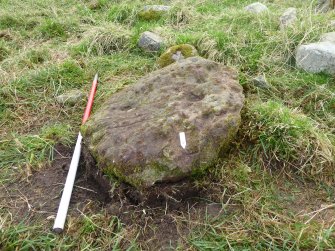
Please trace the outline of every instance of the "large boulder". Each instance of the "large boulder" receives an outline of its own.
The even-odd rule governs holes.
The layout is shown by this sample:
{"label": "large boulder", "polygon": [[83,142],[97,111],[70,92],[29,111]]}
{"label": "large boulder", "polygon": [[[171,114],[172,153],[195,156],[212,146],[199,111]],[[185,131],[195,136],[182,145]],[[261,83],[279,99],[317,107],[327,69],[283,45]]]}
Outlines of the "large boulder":
{"label": "large boulder", "polygon": [[335,43],[327,42],[318,42],[320,43],[315,43],[304,45],[298,47],[296,55],[296,59],[297,67],[303,69],[308,72],[313,73],[320,73],[322,72],[330,74],[335,74]]}
{"label": "large boulder", "polygon": [[240,112],[243,105],[244,98],[241,87],[238,82],[236,72],[227,67],[215,62],[198,57],[192,57],[178,62],[154,72],[128,87],[113,95],[89,120],[82,129],[85,144],[96,161],[99,169],[106,174],[134,186],[140,190],[148,188],[159,182],[174,182],[189,176],[203,171],[214,164],[221,155],[229,146],[239,127],[241,117]]}

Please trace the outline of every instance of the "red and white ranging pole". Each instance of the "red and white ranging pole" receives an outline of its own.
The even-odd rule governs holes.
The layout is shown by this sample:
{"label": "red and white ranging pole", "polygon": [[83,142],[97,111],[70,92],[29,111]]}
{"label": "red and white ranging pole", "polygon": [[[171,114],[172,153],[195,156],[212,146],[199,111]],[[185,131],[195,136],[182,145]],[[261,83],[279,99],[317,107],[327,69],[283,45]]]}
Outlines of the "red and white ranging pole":
{"label": "red and white ranging pole", "polygon": [[[72,192],[79,162],[81,151],[82,136],[80,132],[79,132],[77,140],[72,158],[70,166],[64,187],[62,195],[57,214],[55,220],[54,224],[53,229],[57,234],[63,231],[68,210]],[[90,115],[98,83],[98,74],[96,74],[93,81],[85,111],[83,116],[82,123],[83,124],[86,122]]]}

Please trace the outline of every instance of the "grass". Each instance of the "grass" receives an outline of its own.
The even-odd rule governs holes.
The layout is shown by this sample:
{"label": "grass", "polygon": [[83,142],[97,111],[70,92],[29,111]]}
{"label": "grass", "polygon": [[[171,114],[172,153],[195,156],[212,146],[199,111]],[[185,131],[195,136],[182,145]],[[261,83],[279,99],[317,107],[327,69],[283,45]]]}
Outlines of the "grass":
{"label": "grass", "polygon": [[[11,136],[6,139],[1,141],[0,150],[1,159],[0,168],[5,170],[11,168],[19,173],[25,173],[29,176],[32,172],[32,170],[42,168],[45,164],[53,159],[55,145],[60,143],[68,146],[71,142],[72,136],[71,126],[64,124],[54,124],[41,128],[40,134],[35,135],[31,134],[27,135],[18,135],[13,133]],[[0,183],[7,181],[13,177],[3,174],[0,179]]]}
{"label": "grass", "polygon": [[253,103],[249,109],[249,114],[252,125],[249,127],[251,140],[257,140],[257,145],[254,149],[258,155],[264,155],[262,159],[266,162],[275,167],[279,165],[281,169],[294,169],[302,175],[312,180],[323,179],[332,183],[334,179],[333,167],[334,169],[334,140],[333,136],[323,131],[317,123],[298,111],[290,109],[279,103],[274,101],[269,101],[265,103]]}
{"label": "grass", "polygon": [[125,238],[125,234],[132,235],[122,228],[122,223],[115,217],[107,216],[101,213],[89,216],[84,215],[81,219],[77,220],[71,219],[72,228],[76,230],[69,233],[71,237],[53,234],[46,231],[46,226],[41,225],[27,226],[22,222],[12,225],[6,218],[1,224],[0,246],[2,250],[72,250],[76,249],[81,250],[119,250],[125,248],[124,250],[135,250],[136,245],[133,241],[129,241]]}
{"label": "grass", "polygon": [[[137,41],[143,31],[157,32],[166,42],[166,47],[181,44],[192,44],[201,56],[223,63],[237,70],[246,98],[241,129],[230,152],[210,174],[195,181],[203,189],[212,189],[210,201],[219,204],[223,213],[214,218],[209,212],[198,212],[197,216],[188,211],[173,215],[176,224],[181,228],[187,226],[187,234],[180,232],[179,250],[321,250],[334,249],[334,215],[327,209],[322,209],[322,205],[331,206],[334,202],[335,93],[334,76],[308,73],[295,68],[295,50],[298,45],[317,41],[323,33],[335,30],[329,24],[330,20],[335,20],[335,13],[314,13],[315,2],[299,0],[282,1],[278,0],[262,1],[269,7],[270,13],[257,16],[244,12],[243,8],[254,1],[248,0],[203,0],[171,0],[171,10],[153,20],[145,20],[139,15],[144,4],[166,4],[165,1],[141,1],[137,0],[113,1],[102,0],[68,1],[37,1],[1,0],[0,6],[0,184],[4,187],[17,178],[43,169],[52,161],[56,144],[72,145],[81,120],[82,103],[69,107],[59,105],[55,100],[56,96],[75,88],[88,93],[93,75],[99,71],[100,83],[94,109],[98,109],[109,96],[159,67],[157,61],[159,54],[144,53],[137,46]],[[150,244],[150,238],[142,239],[147,228],[133,224],[122,224],[120,219],[107,213],[104,208],[97,212],[87,212],[70,217],[66,234],[57,237],[49,231],[50,223],[47,219],[34,222],[14,219],[4,206],[0,211],[0,249],[9,250],[125,250],[146,249]],[[294,26],[281,31],[279,25],[279,17],[289,7],[298,7],[298,20]],[[256,88],[251,80],[258,75],[265,75],[271,89]],[[307,213],[321,209],[316,215]]]}

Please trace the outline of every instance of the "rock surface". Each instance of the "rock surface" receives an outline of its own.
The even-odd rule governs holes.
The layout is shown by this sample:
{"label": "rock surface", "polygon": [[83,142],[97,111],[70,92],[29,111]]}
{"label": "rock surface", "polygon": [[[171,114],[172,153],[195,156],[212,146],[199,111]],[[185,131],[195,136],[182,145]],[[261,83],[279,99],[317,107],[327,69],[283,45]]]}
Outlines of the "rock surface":
{"label": "rock surface", "polygon": [[297,19],[297,9],[295,8],[288,8],[283,14],[280,18],[280,27],[283,28],[284,28],[293,24]]}
{"label": "rock surface", "polygon": [[297,67],[303,69],[308,72],[313,73],[318,73],[322,72],[330,74],[335,74],[335,44],[330,42],[322,42],[318,43],[314,43],[306,45],[302,45],[298,47],[296,57]]}
{"label": "rock surface", "polygon": [[255,2],[257,3],[253,3],[245,7],[245,10],[249,12],[257,14],[261,13],[265,11],[268,11],[268,8],[263,4],[259,2]]}
{"label": "rock surface", "polygon": [[169,48],[162,54],[158,60],[158,64],[162,67],[164,67],[178,61],[189,57],[193,57],[198,55],[198,53],[195,47],[191,45],[187,44],[182,44],[180,45],[176,45]]}
{"label": "rock surface", "polygon": [[[113,95],[89,120],[82,129],[85,144],[96,161],[98,168],[104,172],[134,186],[140,190],[148,188],[159,182],[175,182],[192,174],[200,172],[213,165],[223,151],[228,148],[239,127],[241,117],[240,112],[243,105],[244,98],[241,87],[238,82],[236,73],[227,67],[212,61],[197,57],[191,57],[156,71],[138,81],[137,83]],[[182,148],[180,133],[185,132],[186,146]]]}
{"label": "rock surface", "polygon": [[252,80],[252,83],[255,87],[263,89],[269,89],[270,87],[264,75],[260,75],[256,77]]}
{"label": "rock surface", "polygon": [[317,11],[322,12],[326,12],[332,9],[332,3],[331,1],[333,0],[318,0],[317,9]]}
{"label": "rock surface", "polygon": [[149,31],[143,32],[139,40],[138,45],[141,48],[146,51],[150,51],[155,52],[159,51],[162,48],[163,44],[163,40],[161,37],[154,33]]}
{"label": "rock surface", "polygon": [[328,42],[335,43],[335,32],[331,32],[323,34],[320,40],[322,42]]}
{"label": "rock surface", "polygon": [[66,105],[74,105],[79,102],[81,102],[84,96],[85,96],[82,91],[78,90],[71,90],[63,94],[56,97],[56,101],[61,104]]}
{"label": "rock surface", "polygon": [[165,12],[169,10],[170,10],[171,7],[170,6],[162,5],[146,5],[148,6],[144,6],[143,9],[145,11],[161,11]]}
{"label": "rock surface", "polygon": [[163,14],[169,11],[171,8],[170,6],[162,5],[146,5],[148,6],[144,6],[142,10],[139,13],[139,17],[145,20],[154,20],[159,19],[162,15]]}

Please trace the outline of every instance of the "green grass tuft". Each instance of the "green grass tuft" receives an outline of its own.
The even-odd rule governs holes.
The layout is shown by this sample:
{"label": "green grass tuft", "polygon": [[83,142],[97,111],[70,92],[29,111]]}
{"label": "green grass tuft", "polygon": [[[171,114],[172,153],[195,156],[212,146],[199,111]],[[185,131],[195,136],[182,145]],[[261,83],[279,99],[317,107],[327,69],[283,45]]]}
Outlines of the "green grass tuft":
{"label": "green grass tuft", "polygon": [[97,27],[93,28],[86,33],[86,38],[79,46],[79,51],[81,52],[87,50],[87,54],[99,55],[110,54],[117,51],[122,51],[131,49],[131,36],[128,30],[121,26],[105,23],[107,24]]}
{"label": "green grass tuft", "polygon": [[265,103],[253,103],[249,108],[248,116],[251,120],[249,131],[252,140],[256,139],[260,143],[253,149],[260,155],[262,155],[267,165],[271,167],[284,169],[289,172],[294,171],[311,180],[321,180],[331,182],[335,181],[335,164],[334,160],[335,148],[331,140],[330,135],[323,131],[317,123],[298,111],[290,109],[280,103],[273,101],[269,101]]}
{"label": "green grass tuft", "polygon": [[66,38],[67,36],[67,30],[66,32],[67,27],[62,23],[55,20],[49,19],[47,19],[40,25],[39,30],[39,31],[42,37],[46,39],[57,38]]}
{"label": "green grass tuft", "polygon": [[110,7],[108,14],[108,20],[116,23],[125,24],[132,24],[137,21],[137,13],[136,8],[138,8],[138,6],[133,6],[129,4],[121,4],[119,5],[115,5]]}
{"label": "green grass tuft", "polygon": [[10,53],[10,49],[7,47],[5,42],[1,41],[0,42],[0,61],[1,61],[8,57]]}
{"label": "green grass tuft", "polygon": [[40,134],[36,134],[22,135],[20,136],[13,134],[12,137],[1,142],[0,149],[0,155],[2,156],[2,160],[0,164],[0,168],[4,168],[13,167],[18,168],[23,166],[28,165],[33,168],[38,168],[42,166],[47,159],[49,161],[53,159],[54,147],[57,143],[68,145],[71,143],[73,133],[71,129],[68,125],[62,124],[55,124],[51,126],[46,126],[42,128]]}

